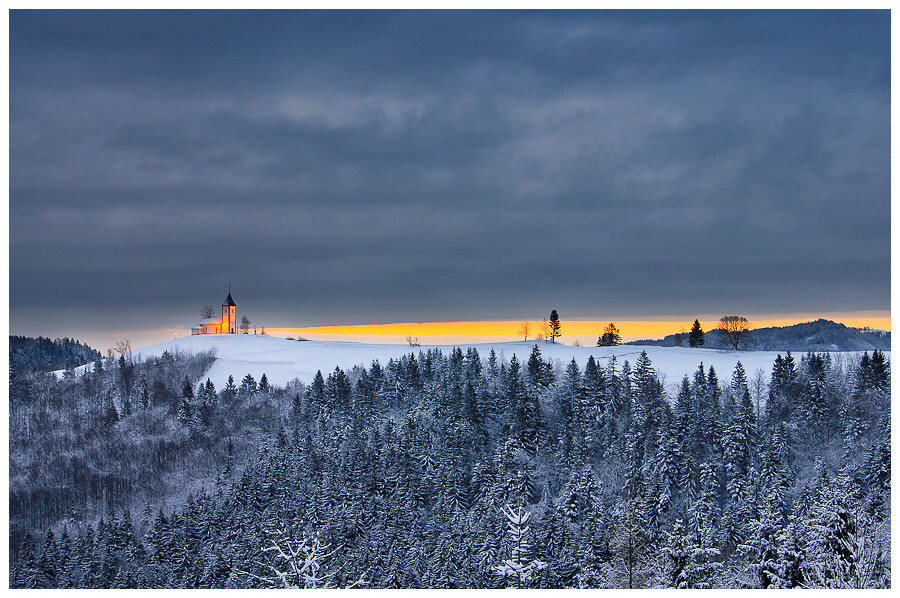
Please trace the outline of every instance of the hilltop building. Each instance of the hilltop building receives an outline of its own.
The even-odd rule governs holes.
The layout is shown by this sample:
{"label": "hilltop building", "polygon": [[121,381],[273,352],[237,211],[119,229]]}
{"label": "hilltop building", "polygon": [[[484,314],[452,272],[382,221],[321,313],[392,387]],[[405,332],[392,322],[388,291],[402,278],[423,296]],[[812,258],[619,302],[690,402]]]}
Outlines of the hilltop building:
{"label": "hilltop building", "polygon": [[191,329],[191,335],[212,334],[235,334],[237,326],[236,323],[236,304],[233,300],[229,289],[228,295],[225,301],[222,305],[222,314],[220,318],[213,317],[203,319]]}

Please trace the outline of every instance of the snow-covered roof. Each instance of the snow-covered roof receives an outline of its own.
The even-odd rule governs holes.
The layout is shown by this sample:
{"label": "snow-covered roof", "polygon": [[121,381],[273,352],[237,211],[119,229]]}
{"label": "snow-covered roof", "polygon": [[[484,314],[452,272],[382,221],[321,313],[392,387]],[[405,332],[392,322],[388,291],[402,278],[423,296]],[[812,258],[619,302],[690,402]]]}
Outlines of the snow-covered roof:
{"label": "snow-covered roof", "polygon": [[202,320],[198,323],[198,326],[203,325],[217,324],[221,324],[222,320],[221,317],[217,318],[216,317],[212,317],[210,318],[206,318]]}

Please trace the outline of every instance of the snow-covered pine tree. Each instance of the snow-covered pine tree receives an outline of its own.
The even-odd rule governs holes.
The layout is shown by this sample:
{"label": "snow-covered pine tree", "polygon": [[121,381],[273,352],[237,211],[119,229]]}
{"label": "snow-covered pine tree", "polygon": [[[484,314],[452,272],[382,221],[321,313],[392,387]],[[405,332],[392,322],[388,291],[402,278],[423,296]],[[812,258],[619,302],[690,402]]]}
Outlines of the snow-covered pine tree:
{"label": "snow-covered pine tree", "polygon": [[237,389],[234,382],[233,376],[229,375],[228,379],[221,393],[223,402],[229,403],[236,397],[237,393]]}
{"label": "snow-covered pine tree", "polygon": [[507,530],[511,544],[511,556],[494,568],[497,574],[509,580],[519,589],[527,587],[537,572],[545,568],[547,564],[539,560],[530,558],[530,548],[526,536],[530,530],[528,522],[532,513],[520,505],[516,507],[506,504],[501,510],[507,521]]}
{"label": "snow-covered pine tree", "polygon": [[738,547],[746,560],[749,575],[748,585],[765,589],[781,587],[778,537],[781,530],[780,524],[781,518],[780,513],[772,509],[770,505],[764,503],[760,511],[759,518],[751,520],[748,525],[749,533],[745,543]]}
{"label": "snow-covered pine tree", "polygon": [[852,482],[848,473],[842,470],[835,478],[819,486],[815,501],[810,509],[804,526],[806,538],[807,550],[802,569],[804,578],[811,587],[828,588],[852,588],[856,589],[878,587],[885,581],[875,574],[886,568],[886,555],[882,538],[876,532],[877,524],[860,506],[858,487]]}
{"label": "snow-covered pine tree", "polygon": [[700,492],[698,498],[691,507],[693,544],[689,564],[685,573],[686,582],[690,588],[710,588],[720,581],[720,575],[723,567],[719,559],[721,553],[715,543],[718,517],[718,482],[715,470],[711,463],[703,463],[700,468]]}
{"label": "snow-covered pine tree", "polygon": [[646,523],[643,517],[643,511],[635,498],[628,495],[628,490],[614,515],[614,525],[610,542],[609,586],[613,588],[625,588],[629,589],[647,587],[650,580],[650,556],[647,551],[647,540],[645,531]]}
{"label": "snow-covered pine tree", "polygon": [[238,392],[241,397],[245,399],[255,394],[256,394],[258,388],[255,378],[248,372],[243,379]]}
{"label": "snow-covered pine tree", "polygon": [[739,360],[735,368],[731,385],[732,406],[731,411],[731,419],[726,428],[723,440],[727,495],[723,515],[723,533],[726,544],[737,545],[745,540],[748,532],[746,525],[751,519],[751,514],[754,509],[751,500],[753,457],[757,450],[755,417],[743,366]]}
{"label": "snow-covered pine tree", "polygon": [[668,559],[664,569],[665,575],[661,581],[663,586],[678,589],[688,589],[687,571],[693,550],[693,544],[683,525],[681,518],[675,520],[672,529],[668,534],[668,540],[662,551]]}

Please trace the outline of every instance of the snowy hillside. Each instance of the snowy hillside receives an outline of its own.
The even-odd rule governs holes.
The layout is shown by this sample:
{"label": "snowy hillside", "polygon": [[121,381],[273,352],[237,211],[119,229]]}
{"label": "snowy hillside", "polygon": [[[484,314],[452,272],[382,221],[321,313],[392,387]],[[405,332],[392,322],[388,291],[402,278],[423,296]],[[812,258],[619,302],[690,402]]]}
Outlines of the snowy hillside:
{"label": "snowy hillside", "polygon": [[[364,579],[368,587],[497,587],[523,531],[502,532],[529,522],[530,563],[544,563],[530,585],[541,587],[829,587],[887,587],[890,582],[890,363],[880,354],[799,355],[789,363],[772,353],[660,347],[623,346],[604,348],[542,344],[539,358],[530,342],[475,344],[487,367],[481,367],[473,354],[444,347],[422,359],[423,347],[337,342],[302,342],[270,337],[237,335],[192,337],[141,349],[134,364],[120,358],[85,376],[10,375],[10,505],[11,587],[263,587],[278,585],[283,559],[269,560],[271,545],[298,553],[312,541],[334,547],[321,567],[342,588]],[[311,383],[301,393],[287,383],[298,378]],[[632,363],[629,387],[623,384],[624,361]],[[489,357],[492,348],[508,366],[503,370]],[[847,545],[867,547],[856,553],[840,549]],[[585,363],[592,353],[604,368]],[[265,373],[273,385],[253,383]],[[227,375],[234,376],[237,388],[226,388]],[[582,366],[561,368],[574,357]],[[666,381],[662,393],[653,369]],[[769,384],[756,385],[758,371]],[[707,373],[694,375],[702,361]]]}
{"label": "snowy hillside", "polygon": [[[283,386],[295,378],[308,383],[319,369],[326,375],[337,366],[347,370],[355,365],[369,366],[377,358],[383,365],[390,359],[414,352],[424,351],[435,346],[410,347],[406,345],[374,344],[328,341],[297,341],[258,335],[211,335],[188,337],[135,350],[135,357],[160,356],[164,351],[197,352],[216,348],[217,360],[207,374],[217,388],[221,388],[231,374],[237,383],[248,373],[258,380],[264,372],[272,384]],[[614,354],[620,362],[627,360],[633,364],[642,351],[646,351],[668,390],[686,375],[691,376],[701,362],[707,367],[713,366],[723,379],[728,379],[737,361],[741,361],[749,377],[760,367],[768,374],[778,352],[738,352],[691,348],[624,345],[613,347],[576,347],[539,341],[503,342],[461,345],[463,349],[474,346],[485,359],[493,348],[501,361],[508,361],[514,353],[522,361],[526,360],[535,344],[539,345],[544,358],[559,361],[563,366],[574,358],[582,369],[591,354],[603,363]],[[448,353],[456,345],[438,345],[442,352]]]}

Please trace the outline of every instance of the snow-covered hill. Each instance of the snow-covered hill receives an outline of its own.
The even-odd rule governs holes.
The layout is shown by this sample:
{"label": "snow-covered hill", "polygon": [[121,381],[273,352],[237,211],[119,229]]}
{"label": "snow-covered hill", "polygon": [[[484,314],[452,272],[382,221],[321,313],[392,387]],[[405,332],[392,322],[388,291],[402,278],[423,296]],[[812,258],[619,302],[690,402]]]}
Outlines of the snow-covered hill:
{"label": "snow-covered hill", "polygon": [[[414,352],[424,351],[435,345],[412,347],[402,345],[323,341],[297,341],[266,336],[238,335],[193,336],[135,350],[133,354],[147,357],[160,355],[165,351],[198,352],[216,348],[217,360],[207,374],[217,388],[221,388],[231,374],[237,384],[248,373],[258,380],[264,372],[272,385],[284,385],[296,378],[308,383],[319,369],[326,375],[337,366],[346,369],[359,365],[369,366],[376,358],[384,365],[390,359]],[[741,361],[749,377],[760,367],[768,377],[777,352],[739,352],[671,347],[625,345],[614,347],[577,347],[538,341],[543,357],[559,361],[564,365],[574,358],[582,369],[591,354],[604,366],[610,356],[616,355],[620,366],[625,359],[632,364],[645,349],[668,389],[679,383],[684,375],[691,376],[701,362],[707,367],[714,366],[721,380],[728,381],[737,361]],[[461,345],[463,349],[474,346],[483,358],[487,357],[493,347],[499,359],[507,361],[515,354],[524,364],[537,341],[522,342],[501,342]],[[455,345],[437,345],[444,353],[449,353]]]}

